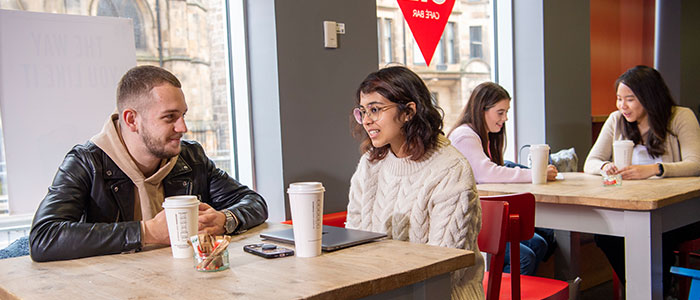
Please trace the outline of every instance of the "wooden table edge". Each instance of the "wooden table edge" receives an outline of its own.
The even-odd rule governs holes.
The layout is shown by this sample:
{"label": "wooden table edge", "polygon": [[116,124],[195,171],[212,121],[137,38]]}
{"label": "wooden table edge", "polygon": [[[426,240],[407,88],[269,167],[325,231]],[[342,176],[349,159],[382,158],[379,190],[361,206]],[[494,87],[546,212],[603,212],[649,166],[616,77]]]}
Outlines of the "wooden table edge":
{"label": "wooden table edge", "polygon": [[[437,263],[437,265],[427,267],[420,270],[413,270],[399,275],[389,276],[367,280],[350,285],[323,292],[303,299],[319,300],[324,299],[355,299],[379,294],[418,283],[443,274],[447,274],[462,269],[473,266],[475,261],[475,253],[470,250],[456,249],[467,252],[465,254],[457,257],[453,257]],[[361,289],[358,287],[370,285],[370,289],[365,288]]]}

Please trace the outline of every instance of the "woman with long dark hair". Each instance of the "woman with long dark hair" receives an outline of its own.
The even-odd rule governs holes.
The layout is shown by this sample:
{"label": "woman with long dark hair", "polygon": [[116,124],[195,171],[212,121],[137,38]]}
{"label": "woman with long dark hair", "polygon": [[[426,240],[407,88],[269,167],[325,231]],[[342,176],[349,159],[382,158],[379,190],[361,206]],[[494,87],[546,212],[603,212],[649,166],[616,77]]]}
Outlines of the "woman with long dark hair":
{"label": "woman with long dark hair", "polygon": [[476,253],[474,266],[454,272],[452,276],[452,299],[484,299],[483,287],[484,261],[478,250],[477,239],[481,224],[481,209],[474,179],[468,162],[450,143],[442,133],[442,117],[437,107],[433,105],[430,93],[423,81],[413,72],[404,67],[389,67],[369,74],[360,85],[356,93],[356,107],[353,112],[356,122],[356,134],[362,141],[361,150],[364,154],[361,158],[356,171],[351,180],[346,227],[385,233],[392,239],[470,250]]}
{"label": "woman with long dark hair", "polygon": [[[700,127],[694,113],[688,108],[676,106],[664,81],[659,72],[647,66],[637,66],[628,70],[619,77],[615,83],[617,94],[616,106],[618,110],[610,114],[587,158],[584,167],[584,172],[599,175],[601,171],[611,174],[620,174],[623,179],[644,179],[654,176],[666,177],[695,176],[700,175]],[[612,160],[612,143],[618,140],[631,140],[634,144],[632,165],[619,170]]]}
{"label": "woman with long dark hair", "polygon": [[[610,114],[587,158],[584,167],[584,172],[591,174],[599,174],[603,172],[610,174],[620,174],[623,179],[646,179],[654,176],[663,177],[700,176],[700,126],[693,112],[688,108],[676,106],[662,77],[658,71],[650,67],[641,65],[629,69],[616,80],[615,85],[617,93],[616,104],[618,110]],[[673,260],[673,252],[681,241],[697,238],[700,231],[700,222],[662,234],[663,278],[664,290],[667,294],[670,286],[670,266]],[[603,250],[621,282],[625,282],[624,238],[596,234],[596,244]],[[634,144],[631,166],[620,169],[612,162],[613,142],[619,140],[631,140]]]}
{"label": "woman with long dark hair", "polygon": [[[495,82],[485,82],[478,85],[473,91],[468,102],[453,129],[448,136],[452,143],[469,161],[477,183],[531,182],[531,170],[526,168],[512,168],[504,166],[503,154],[505,147],[505,126],[511,98],[506,90]],[[544,260],[554,242],[553,230],[537,228],[535,234],[532,239],[520,243],[520,260],[521,274],[528,275],[535,275],[539,262]],[[504,266],[504,272],[510,272],[510,244],[507,244]],[[555,180],[558,171],[553,165],[549,165],[547,171],[548,180]]]}
{"label": "woman with long dark hair", "polygon": [[[510,168],[504,166],[503,153],[505,149],[505,126],[511,98],[506,90],[498,84],[491,82],[484,82],[476,87],[473,91],[468,102],[453,129],[448,135],[454,146],[468,159],[473,171],[477,183],[494,183],[531,182],[531,170],[524,168]],[[553,165],[549,165],[547,171],[547,179],[553,181],[557,175],[557,170]]]}

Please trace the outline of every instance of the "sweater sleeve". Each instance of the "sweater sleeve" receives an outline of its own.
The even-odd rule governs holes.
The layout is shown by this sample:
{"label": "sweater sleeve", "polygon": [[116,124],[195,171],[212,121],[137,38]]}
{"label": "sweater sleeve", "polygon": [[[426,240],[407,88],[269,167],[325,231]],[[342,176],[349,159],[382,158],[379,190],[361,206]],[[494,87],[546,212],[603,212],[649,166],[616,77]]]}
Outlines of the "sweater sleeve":
{"label": "sweater sleeve", "polygon": [[617,126],[619,116],[619,112],[616,111],[611,113],[604,124],[596,141],[589,153],[584,164],[584,172],[590,174],[599,175],[603,164],[612,160],[612,146],[614,139],[615,126]]}
{"label": "sweater sleeve", "polygon": [[362,205],[361,200],[364,193],[363,183],[364,181],[363,171],[367,168],[365,155],[360,160],[360,161],[356,170],[351,179],[349,194],[349,199],[347,208],[346,227],[352,229],[359,229],[361,225],[361,215]]}
{"label": "sweater sleeve", "polygon": [[700,126],[695,116],[691,110],[686,108],[677,107],[677,112],[672,121],[671,127],[673,132],[677,134],[678,142],[680,147],[681,161],[668,163],[663,163],[665,171],[663,177],[700,176]]}
{"label": "sweater sleeve", "polygon": [[[466,161],[450,168],[449,172],[442,176],[435,188],[435,193],[431,196],[429,213],[430,223],[427,244],[432,245],[469,250],[475,252],[475,260],[473,266],[453,272],[451,277],[452,283],[451,299],[484,299],[482,280],[484,275],[484,260],[479,250],[477,241],[481,226],[481,208],[475,182],[471,170]],[[454,155],[459,155],[456,150]]]}
{"label": "sweater sleeve", "polygon": [[531,182],[531,170],[518,168],[509,168],[504,166],[500,166],[490,160],[488,156],[483,152],[482,143],[477,133],[473,131],[470,127],[463,125],[450,134],[449,138],[453,146],[457,148],[468,161],[471,166],[475,178],[477,183],[495,183],[518,182]]}
{"label": "sweater sleeve", "polygon": [[[433,191],[428,204],[429,218],[429,232],[427,244],[471,250],[477,249],[476,242],[481,223],[481,213],[478,194],[471,168],[463,158],[459,157],[452,163],[448,165],[443,165],[445,171],[439,173],[434,182],[430,184]],[[455,157],[460,155],[453,149]]]}
{"label": "sweater sleeve", "polygon": [[480,230],[481,220],[481,214],[478,195],[475,187],[464,190],[457,194],[449,195],[441,195],[447,197],[440,199],[440,196],[434,198],[430,219],[430,231],[428,244],[432,245],[477,251],[476,240]]}

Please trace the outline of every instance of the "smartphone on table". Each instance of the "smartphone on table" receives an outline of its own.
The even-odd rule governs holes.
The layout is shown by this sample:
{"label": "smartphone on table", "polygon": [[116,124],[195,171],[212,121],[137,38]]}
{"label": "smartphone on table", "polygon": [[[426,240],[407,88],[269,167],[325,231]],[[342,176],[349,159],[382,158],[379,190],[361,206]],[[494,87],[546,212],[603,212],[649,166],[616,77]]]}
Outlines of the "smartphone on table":
{"label": "smartphone on table", "polygon": [[282,247],[272,244],[258,243],[260,244],[250,244],[243,247],[244,251],[253,254],[266,258],[273,258],[284,257],[294,255],[294,250]]}

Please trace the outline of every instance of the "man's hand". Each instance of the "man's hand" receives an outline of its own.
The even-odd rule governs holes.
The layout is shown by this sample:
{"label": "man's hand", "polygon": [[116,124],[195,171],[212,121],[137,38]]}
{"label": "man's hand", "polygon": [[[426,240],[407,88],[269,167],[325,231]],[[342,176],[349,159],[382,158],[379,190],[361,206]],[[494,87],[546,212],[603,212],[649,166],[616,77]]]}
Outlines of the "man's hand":
{"label": "man's hand", "polygon": [[206,203],[199,203],[199,212],[198,227],[199,233],[207,233],[211,235],[221,235],[225,233],[224,225],[226,221],[226,217],[224,213],[214,209]]}
{"label": "man's hand", "polygon": [[162,210],[151,219],[144,222],[144,235],[142,238],[142,244],[170,244],[170,242],[166,218],[165,211],[166,210]]}
{"label": "man's hand", "polygon": [[647,165],[632,165],[625,168],[619,171],[619,172],[624,180],[637,179],[646,179],[653,176],[657,174],[659,169],[657,164],[651,164]]}

